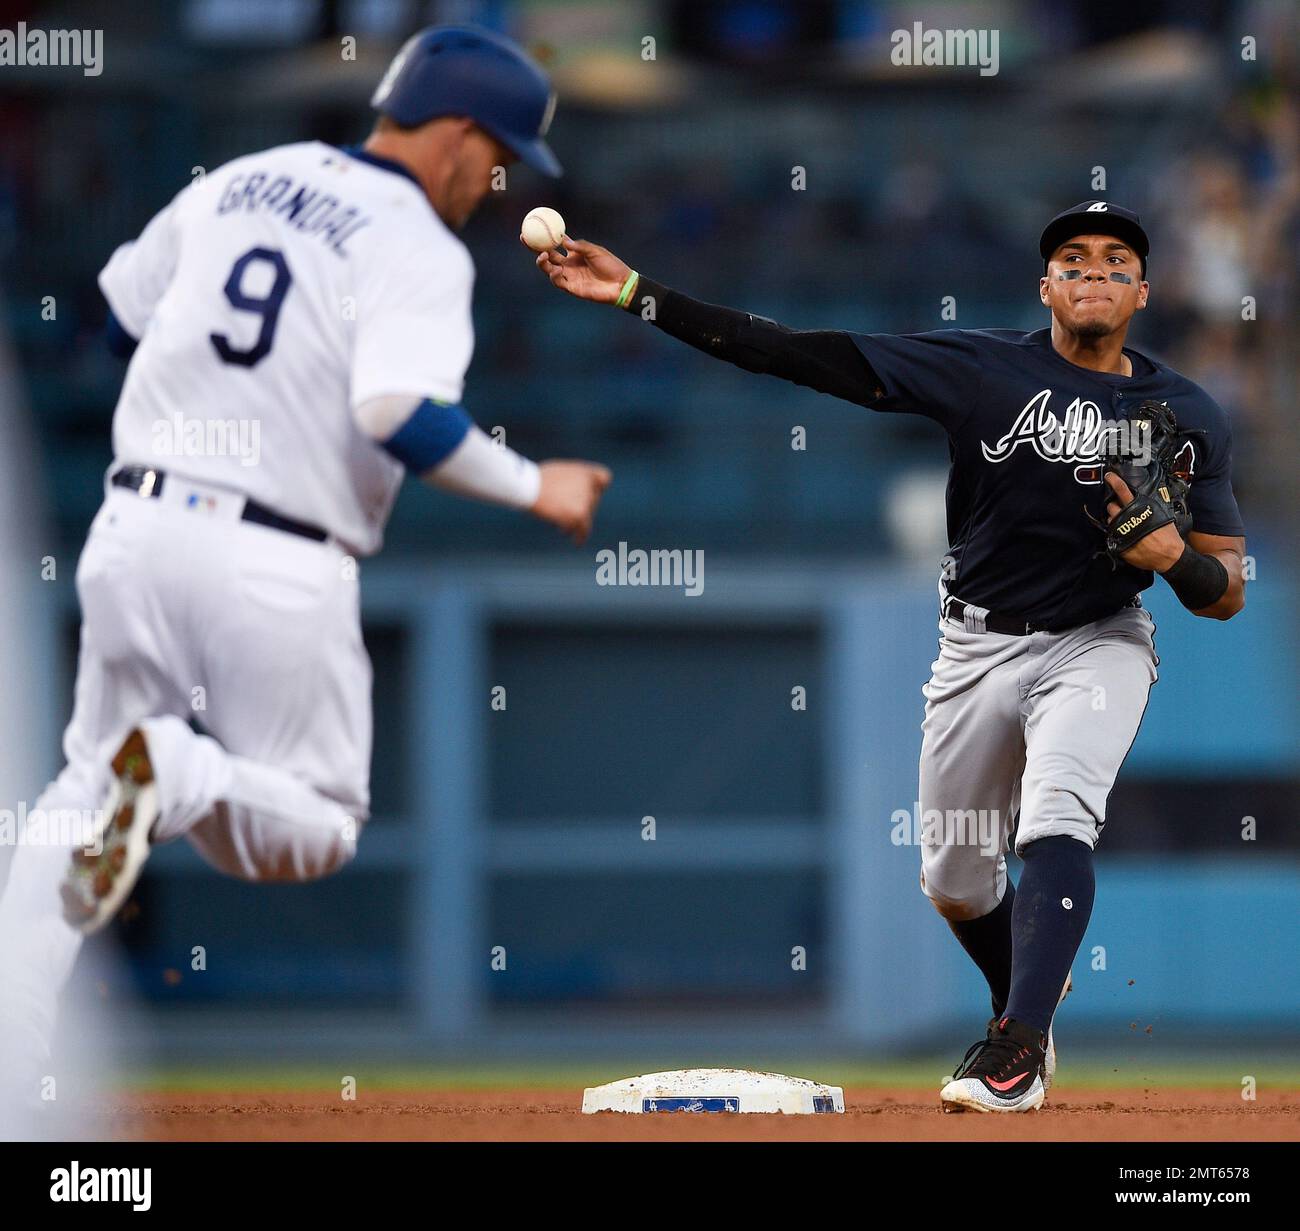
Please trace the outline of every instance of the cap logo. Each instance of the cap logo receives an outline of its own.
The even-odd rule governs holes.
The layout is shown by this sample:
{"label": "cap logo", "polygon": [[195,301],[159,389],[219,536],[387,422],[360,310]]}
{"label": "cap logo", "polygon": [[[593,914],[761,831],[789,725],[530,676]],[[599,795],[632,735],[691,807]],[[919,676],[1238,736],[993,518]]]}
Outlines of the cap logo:
{"label": "cap logo", "polygon": [[419,41],[421,36],[417,34],[408,39],[392,61],[372,96],[371,105],[377,107],[385,103],[398,77]]}
{"label": "cap logo", "polygon": [[552,122],[556,107],[557,101],[557,95],[553,90],[549,95],[545,110],[539,127],[538,134],[539,137],[545,137]]}
{"label": "cap logo", "polygon": [[1095,202],[1087,207],[1086,212],[1105,212],[1107,209],[1107,203],[1103,202]]}

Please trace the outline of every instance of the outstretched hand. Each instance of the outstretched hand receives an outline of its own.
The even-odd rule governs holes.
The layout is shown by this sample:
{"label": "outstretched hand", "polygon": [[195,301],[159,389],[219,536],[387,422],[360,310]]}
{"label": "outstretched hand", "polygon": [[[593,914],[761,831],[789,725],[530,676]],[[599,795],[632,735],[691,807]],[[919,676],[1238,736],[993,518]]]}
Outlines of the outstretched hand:
{"label": "outstretched hand", "polygon": [[632,271],[629,266],[607,249],[588,241],[575,240],[566,235],[563,240],[566,253],[551,249],[537,255],[536,264],[555,286],[579,298],[601,303],[615,304],[623,286]]}

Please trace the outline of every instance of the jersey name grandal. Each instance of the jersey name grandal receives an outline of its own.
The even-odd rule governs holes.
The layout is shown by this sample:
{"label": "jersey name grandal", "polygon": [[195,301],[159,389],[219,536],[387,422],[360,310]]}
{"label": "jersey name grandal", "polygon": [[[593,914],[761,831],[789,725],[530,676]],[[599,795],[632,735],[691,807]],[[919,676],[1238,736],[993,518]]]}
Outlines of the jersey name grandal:
{"label": "jersey name grandal", "polygon": [[236,211],[264,211],[285,221],[305,234],[322,236],[328,247],[342,257],[348,256],[343,247],[345,240],[372,221],[357,206],[347,205],[337,197],[283,175],[275,176],[263,170],[253,170],[249,174],[233,176],[218,201],[216,212],[221,216]]}

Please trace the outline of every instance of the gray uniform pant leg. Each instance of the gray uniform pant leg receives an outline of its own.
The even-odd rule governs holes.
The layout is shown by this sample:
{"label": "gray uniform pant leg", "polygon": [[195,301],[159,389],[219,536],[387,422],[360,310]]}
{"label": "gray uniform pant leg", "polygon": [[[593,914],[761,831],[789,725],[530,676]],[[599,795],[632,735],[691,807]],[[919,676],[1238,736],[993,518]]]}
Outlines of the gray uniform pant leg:
{"label": "gray uniform pant leg", "polygon": [[[968,633],[955,621],[942,621],[940,649],[924,692],[926,698],[918,800],[921,816],[921,889],[945,918],[956,921],[980,917],[995,909],[1006,890],[1005,852],[1019,801],[1019,783],[1025,760],[1019,701],[1020,660],[1024,639],[1002,635]],[[975,827],[963,823],[974,814]]]}
{"label": "gray uniform pant leg", "polygon": [[1031,842],[1050,836],[1070,836],[1095,848],[1105,822],[1108,799],[1122,764],[1135,740],[1157,673],[1152,618],[1144,609],[1131,609],[1062,635],[1046,652],[1023,705],[1027,759],[1021,787],[1021,812],[1015,840],[1018,855]]}
{"label": "gray uniform pant leg", "polygon": [[1113,616],[1064,633],[1037,633],[1026,636],[969,632],[956,620],[941,621],[940,653],[927,686],[920,773],[922,890],[946,919],[961,920],[981,917],[995,908],[1006,890],[1005,853],[1014,827],[1018,854],[1031,842],[1050,835],[1070,835],[1094,847],[1105,821],[1106,803],[1120,767],[1134,741],[1156,673],[1152,619],[1144,609],[1127,608]]}

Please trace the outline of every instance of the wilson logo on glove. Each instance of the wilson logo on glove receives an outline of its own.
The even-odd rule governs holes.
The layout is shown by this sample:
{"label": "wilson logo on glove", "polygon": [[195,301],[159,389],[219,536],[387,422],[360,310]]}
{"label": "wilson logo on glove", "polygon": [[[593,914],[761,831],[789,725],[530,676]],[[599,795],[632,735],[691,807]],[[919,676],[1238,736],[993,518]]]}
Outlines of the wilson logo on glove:
{"label": "wilson logo on glove", "polygon": [[1133,498],[1107,521],[1101,520],[1085,509],[1089,516],[1107,536],[1104,549],[1116,565],[1139,540],[1172,522],[1184,539],[1193,524],[1186,500],[1194,459],[1191,437],[1204,433],[1179,429],[1173,411],[1166,403],[1147,401],[1139,405],[1129,419],[1138,430],[1135,435],[1148,443],[1141,459],[1115,448],[1102,459],[1103,474],[1113,473],[1122,479]]}

